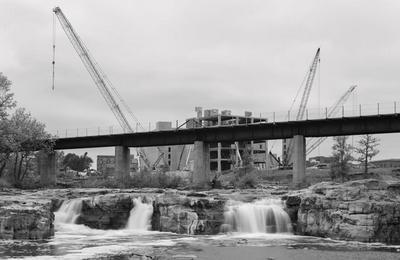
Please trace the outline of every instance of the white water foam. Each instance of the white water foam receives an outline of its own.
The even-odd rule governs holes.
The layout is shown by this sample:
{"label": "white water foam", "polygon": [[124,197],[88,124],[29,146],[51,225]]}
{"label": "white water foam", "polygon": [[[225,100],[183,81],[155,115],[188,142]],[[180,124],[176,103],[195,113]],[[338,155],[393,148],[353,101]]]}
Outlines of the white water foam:
{"label": "white water foam", "polygon": [[145,231],[151,229],[151,220],[153,212],[153,207],[151,203],[143,203],[141,198],[140,197],[138,198],[134,198],[133,201],[134,207],[131,209],[130,214],[126,228],[126,229],[133,230]]}
{"label": "white water foam", "polygon": [[227,201],[226,210],[224,214],[225,220],[224,231],[233,231],[245,233],[288,233],[292,232],[292,227],[290,219],[287,213],[283,209],[283,204],[281,200],[275,199],[264,199],[262,200],[258,200],[251,203],[246,203],[235,201]]}
{"label": "white water foam", "polygon": [[63,202],[58,211],[54,212],[55,216],[55,224],[75,224],[81,212],[82,206],[82,200],[80,199],[71,199],[73,200],[63,201]]}

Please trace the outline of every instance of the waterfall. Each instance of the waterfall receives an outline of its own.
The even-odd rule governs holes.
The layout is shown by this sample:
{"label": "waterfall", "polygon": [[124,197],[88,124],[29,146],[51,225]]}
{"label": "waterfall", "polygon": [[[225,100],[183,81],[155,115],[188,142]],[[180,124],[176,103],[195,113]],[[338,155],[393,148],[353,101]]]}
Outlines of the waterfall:
{"label": "waterfall", "polygon": [[81,212],[82,206],[82,200],[80,199],[74,199],[70,200],[64,201],[59,209],[59,210],[54,213],[55,215],[55,223],[60,224],[60,223],[69,224],[74,224],[79,216]]}
{"label": "waterfall", "polygon": [[132,200],[134,205],[135,206],[131,209],[130,214],[126,228],[132,230],[141,230],[143,231],[152,229],[151,228],[151,219],[153,212],[153,207],[151,203],[143,203],[141,198],[139,197],[140,198],[135,198]]}
{"label": "waterfall", "polygon": [[223,225],[224,231],[234,231],[246,233],[286,233],[292,231],[291,221],[287,213],[283,209],[283,204],[281,200],[275,199],[265,199],[247,203],[235,201],[227,201],[226,210],[224,214],[225,224]]}

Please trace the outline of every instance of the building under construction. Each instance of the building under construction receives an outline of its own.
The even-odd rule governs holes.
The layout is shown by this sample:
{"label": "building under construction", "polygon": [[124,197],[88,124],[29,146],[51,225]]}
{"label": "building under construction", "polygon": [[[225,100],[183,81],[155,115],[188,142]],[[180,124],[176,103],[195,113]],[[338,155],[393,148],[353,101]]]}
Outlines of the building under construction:
{"label": "building under construction", "polygon": [[[210,152],[209,156],[210,160],[210,170],[216,172],[221,172],[234,169],[235,167],[239,167],[250,164],[259,169],[265,169],[277,164],[268,154],[268,145],[267,141],[251,141],[249,142],[221,143],[210,143]],[[183,170],[193,170],[193,145],[179,145],[175,146],[165,146],[157,148],[155,147],[148,147],[144,148],[147,158],[155,164],[153,169],[162,168],[172,171]],[[251,112],[245,112],[244,115],[233,115],[230,110],[208,109],[204,110],[200,107],[195,107],[196,116],[186,120],[186,128],[193,128],[219,126],[234,125],[239,125],[257,123],[263,123],[267,122],[267,118],[254,117]],[[156,122],[156,131],[170,130],[174,129],[171,122]],[[144,166],[144,161],[140,163]]]}
{"label": "building under construction", "polygon": [[[252,142],[218,143],[210,143],[210,170],[220,172],[233,169],[235,167],[239,167],[245,164],[252,164],[256,167],[263,169],[268,165],[267,158],[268,150],[267,141],[257,142]],[[207,109],[203,111],[201,107],[195,107],[196,117],[187,120],[187,128],[219,126],[249,124],[267,122],[267,118],[253,117],[251,112],[246,111],[243,115],[233,115],[230,110],[222,110],[220,113],[218,109]]]}

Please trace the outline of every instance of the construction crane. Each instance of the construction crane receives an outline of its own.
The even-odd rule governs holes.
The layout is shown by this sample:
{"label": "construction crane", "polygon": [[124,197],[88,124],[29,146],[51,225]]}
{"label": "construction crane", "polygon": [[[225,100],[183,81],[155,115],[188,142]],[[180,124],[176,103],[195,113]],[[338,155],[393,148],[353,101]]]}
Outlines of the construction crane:
{"label": "construction crane", "polygon": [[296,118],[296,120],[301,120],[303,119],[306,108],[315,76],[317,69],[318,64],[320,60],[319,55],[320,57],[320,48],[318,48],[312,63],[310,67],[306,82],[305,87],[300,104],[298,112]]}
{"label": "construction crane", "polygon": [[[327,114],[328,118],[335,115],[339,112],[339,108],[343,106],[343,105],[348,99],[357,86],[353,85],[345,92],[329,110]],[[309,154],[317,148],[321,143],[325,141],[328,137],[322,137],[320,138],[314,138],[310,139],[307,143],[306,153],[307,155]]]}
{"label": "construction crane", "polygon": [[[134,132],[121,108],[120,103],[130,115],[139,127],[144,130],[144,129],[132,112],[129,107],[118,92],[113,86],[99,65],[91,55],[88,49],[76,32],[67,18],[59,7],[55,7],[53,11],[57,17],[62,27],[70,41],[80,58],[96,85],[111,110],[125,133],[132,133]],[[151,168],[153,167],[148,159],[144,149],[140,148],[137,152],[139,156],[143,161],[147,168]],[[53,41],[53,56],[54,58],[55,44]],[[158,147],[159,154],[163,154],[162,150]],[[53,58],[53,67],[55,62]],[[117,102],[116,98],[118,99],[119,103]],[[164,163],[166,163],[164,156]]]}
{"label": "construction crane", "polygon": [[277,166],[282,166],[282,165],[281,161],[277,158],[276,157],[270,150],[269,155],[269,157],[273,157],[271,158],[279,165]]}
{"label": "construction crane", "polygon": [[[304,90],[302,96],[299,107],[296,117],[296,120],[302,120],[304,116],[306,109],[311,90],[314,80],[319,62],[320,62],[320,48],[318,48],[316,53],[307,73]],[[283,165],[285,166],[289,166],[291,159],[293,147],[292,149],[292,139],[285,139],[283,140],[284,154],[282,155],[283,159]],[[295,100],[298,97],[296,96]]]}

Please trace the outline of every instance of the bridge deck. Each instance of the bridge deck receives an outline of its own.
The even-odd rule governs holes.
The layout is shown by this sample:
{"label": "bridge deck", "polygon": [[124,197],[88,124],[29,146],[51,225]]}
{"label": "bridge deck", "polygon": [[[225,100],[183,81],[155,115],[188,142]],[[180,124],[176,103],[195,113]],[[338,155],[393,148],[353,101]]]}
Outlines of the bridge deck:
{"label": "bridge deck", "polygon": [[313,137],[368,134],[389,133],[400,132],[400,117],[398,114],[380,115],[356,117],[351,117],[297,121],[269,123],[259,123],[244,125],[239,125],[172,130],[109,135],[90,136],[69,138],[61,138],[55,139],[55,150],[63,149],[86,148],[118,146],[138,147],[192,144],[196,141],[213,142],[223,142],[268,140],[290,138],[296,135],[302,135],[306,137]]}

